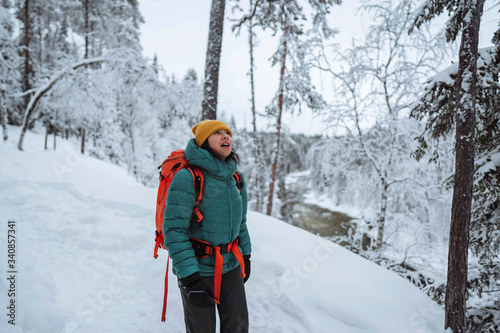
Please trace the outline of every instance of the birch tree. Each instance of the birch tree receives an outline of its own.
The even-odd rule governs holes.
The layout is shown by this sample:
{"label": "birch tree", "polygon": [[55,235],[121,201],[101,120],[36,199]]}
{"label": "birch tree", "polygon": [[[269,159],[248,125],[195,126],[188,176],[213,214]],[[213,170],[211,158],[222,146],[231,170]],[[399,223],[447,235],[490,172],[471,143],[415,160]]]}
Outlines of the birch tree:
{"label": "birch tree", "polygon": [[[248,17],[246,24],[248,28],[249,64],[249,70],[248,74],[250,87],[250,111],[252,115],[252,131],[250,134],[253,144],[251,153],[252,159],[252,166],[248,168],[248,182],[254,185],[248,188],[251,208],[259,212],[263,212],[265,203],[266,191],[268,175],[268,164],[266,164],[264,156],[264,140],[261,133],[258,133],[257,126],[257,113],[255,99],[255,78],[254,50],[258,44],[258,39],[255,30],[255,23],[253,17],[253,11]],[[238,37],[241,34],[242,22],[231,27]],[[249,0],[249,8],[255,11],[254,0]],[[244,10],[237,4],[232,10],[238,10],[242,12]]]}
{"label": "birch tree", "polygon": [[[310,16],[305,14],[306,10],[301,6],[301,2],[297,0],[281,0],[277,1],[256,1],[248,14],[240,20],[239,25],[251,19],[255,19],[255,25],[265,30],[270,30],[274,35],[279,34],[279,40],[277,49],[271,58],[272,64],[279,66],[279,83],[275,96],[266,110],[267,115],[275,122],[275,129],[276,141],[271,170],[271,179],[268,192],[268,199],[266,213],[270,216],[273,210],[273,201],[278,163],[280,154],[280,145],[282,126],[282,117],[284,112],[300,111],[302,105],[313,110],[318,110],[324,106],[324,102],[321,96],[312,85],[310,75],[310,63],[308,58],[313,48],[319,44],[322,40],[333,36],[334,32],[327,23],[327,16],[331,7],[335,4],[340,4],[341,0],[313,1],[303,1],[309,5],[308,11]],[[310,28],[305,28],[308,23]]]}
{"label": "birch tree", "polygon": [[[394,216],[398,209],[395,205],[401,186],[421,187],[412,180],[406,161],[409,155],[412,137],[417,135],[417,125],[404,119],[412,102],[417,96],[422,81],[434,67],[436,59],[443,58],[441,39],[433,37],[429,31],[423,29],[411,37],[407,36],[416,2],[412,0],[394,1],[376,1],[362,0],[360,10],[373,18],[373,23],[369,26],[365,41],[355,41],[350,49],[335,47],[333,60],[323,52],[317,58],[314,66],[332,75],[335,94],[327,119],[334,128],[346,134],[329,140],[330,150],[338,152],[339,147],[351,147],[335,164],[346,177],[357,183],[362,176],[366,177],[366,186],[359,190],[358,201],[367,212],[374,210],[375,214],[367,213],[366,219],[370,229],[376,230],[375,236],[378,256],[382,256],[387,236],[387,228],[391,229],[390,233],[394,233],[396,225],[388,225],[389,221],[396,223]],[[325,178],[332,179],[333,175],[327,173],[337,168],[325,168],[320,179]]]}

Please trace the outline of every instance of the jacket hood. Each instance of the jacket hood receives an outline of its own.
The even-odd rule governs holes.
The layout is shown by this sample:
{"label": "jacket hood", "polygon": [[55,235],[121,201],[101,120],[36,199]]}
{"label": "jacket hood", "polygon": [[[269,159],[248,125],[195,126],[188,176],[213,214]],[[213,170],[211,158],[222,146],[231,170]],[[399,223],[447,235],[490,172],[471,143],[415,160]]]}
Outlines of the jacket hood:
{"label": "jacket hood", "polygon": [[200,168],[218,178],[226,179],[233,176],[237,169],[237,163],[231,157],[227,162],[223,162],[211,155],[210,152],[200,147],[196,144],[195,139],[191,139],[188,143],[185,150],[185,156],[189,163]]}

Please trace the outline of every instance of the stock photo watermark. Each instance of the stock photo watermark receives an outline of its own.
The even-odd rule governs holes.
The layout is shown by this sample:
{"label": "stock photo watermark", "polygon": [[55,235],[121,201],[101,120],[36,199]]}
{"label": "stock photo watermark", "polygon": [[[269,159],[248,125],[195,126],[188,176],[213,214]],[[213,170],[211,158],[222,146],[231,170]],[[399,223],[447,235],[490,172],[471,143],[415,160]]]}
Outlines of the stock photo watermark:
{"label": "stock photo watermark", "polygon": [[332,242],[318,239],[315,246],[312,251],[311,255],[304,258],[300,263],[293,266],[285,271],[278,279],[277,284],[273,290],[267,294],[263,300],[259,302],[259,307],[252,312],[252,320],[256,327],[265,328],[269,318],[272,317],[272,309],[279,307],[280,303],[284,301],[285,291],[295,291],[317,271],[321,263],[327,261],[338,249],[337,245]]}
{"label": "stock photo watermark", "polygon": [[76,314],[76,320],[66,323],[64,330],[64,332],[75,332],[80,329],[89,325],[96,319],[99,314],[105,312],[108,306],[114,302],[116,296],[120,294],[135,280],[135,276],[128,275],[128,273],[124,271],[120,272],[113,270],[110,273],[111,277],[105,287],[96,292],[93,297],[87,297],[78,308]]}
{"label": "stock photo watermark", "polygon": [[6,271],[8,284],[7,293],[8,302],[7,307],[7,320],[8,324],[15,325],[16,321],[16,311],[17,303],[16,305],[17,281],[17,259],[16,252],[17,248],[16,239],[16,221],[9,220],[7,223],[7,267]]}
{"label": "stock photo watermark", "polygon": [[52,170],[56,176],[58,181],[61,182],[63,181],[63,175],[71,173],[82,163],[83,159],[82,155],[73,149],[66,147],[65,149],[66,153],[65,156],[64,163],[57,161],[53,161],[51,164]]}
{"label": "stock photo watermark", "polygon": [[[409,326],[416,329],[418,330],[412,332],[424,333],[429,331],[429,324],[435,321],[438,317],[443,315],[443,310],[437,303],[430,301],[427,306],[421,307],[415,312],[411,314],[408,320]],[[403,333],[408,333],[406,332],[400,332]]]}
{"label": "stock photo watermark", "polygon": [[318,268],[320,263],[328,260],[337,248],[333,242],[327,241],[319,241],[314,249],[312,255],[303,259],[300,265],[295,265],[284,273],[280,278],[280,285],[288,285],[291,290],[295,291],[299,288],[303,281],[307,280]]}

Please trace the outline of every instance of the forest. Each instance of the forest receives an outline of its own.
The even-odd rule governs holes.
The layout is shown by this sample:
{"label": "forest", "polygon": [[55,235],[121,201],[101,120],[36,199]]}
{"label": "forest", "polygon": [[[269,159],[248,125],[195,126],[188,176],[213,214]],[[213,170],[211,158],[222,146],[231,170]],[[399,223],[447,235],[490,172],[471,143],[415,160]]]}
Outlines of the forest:
{"label": "forest", "polygon": [[[23,138],[32,131],[45,132],[44,149],[56,149],[60,140],[77,140],[82,153],[124,167],[142,184],[155,188],[158,183],[158,167],[169,152],[183,147],[191,137],[191,127],[203,118],[221,119],[237,132],[234,141],[248,185],[250,209],[296,224],[297,205],[305,200],[351,215],[344,232],[321,235],[403,276],[432,297],[442,308],[453,309],[452,294],[467,300],[462,326],[463,332],[500,332],[500,22],[489,47],[477,48],[477,32],[484,9],[500,13],[500,2],[480,0],[360,0],[358,11],[373,18],[363,38],[346,47],[336,42],[339,32],[334,21],[329,20],[330,13],[343,4],[341,0],[213,0],[211,15],[218,14],[239,38],[247,38],[250,61],[241,71],[248,74],[252,121],[248,128],[237,128],[235,119],[217,111],[217,84],[211,42],[207,50],[207,67],[204,75],[190,68],[181,79],[166,72],[156,60],[143,57],[139,30],[144,21],[137,0],[2,0],[0,8],[0,120],[4,142],[9,136],[8,125],[22,128],[17,148],[23,151]],[[253,53],[260,35],[272,35],[277,42],[268,59],[279,72],[275,94],[264,110],[256,110]],[[307,109],[321,117],[330,130],[325,134],[311,135],[292,133],[282,121],[284,114],[296,115]],[[462,292],[450,289],[454,256],[452,245],[462,246],[465,275]],[[328,84],[328,94],[313,81],[319,72]],[[211,24],[209,38],[216,38],[222,27]],[[306,179],[305,187],[296,185],[297,174]],[[270,124],[267,128],[257,128],[257,118]],[[446,327],[460,327],[449,316]],[[466,241],[455,237],[460,231],[466,234]]]}

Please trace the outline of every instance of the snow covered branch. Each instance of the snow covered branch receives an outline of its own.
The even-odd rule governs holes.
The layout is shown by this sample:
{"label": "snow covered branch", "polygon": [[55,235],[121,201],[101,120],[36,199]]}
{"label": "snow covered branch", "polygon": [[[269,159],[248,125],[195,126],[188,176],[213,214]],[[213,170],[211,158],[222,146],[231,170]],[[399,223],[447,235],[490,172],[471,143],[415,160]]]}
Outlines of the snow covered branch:
{"label": "snow covered branch", "polygon": [[40,100],[61,78],[75,70],[81,67],[89,65],[106,61],[106,58],[102,57],[96,57],[98,58],[85,59],[77,62],[71,65],[69,69],[64,69],[56,73],[50,78],[48,82],[36,90],[35,94],[32,96],[24,114],[22,125],[22,128],[18,145],[18,150],[23,150],[22,147],[25,133],[28,127],[29,121],[37,105]]}

